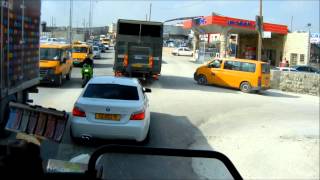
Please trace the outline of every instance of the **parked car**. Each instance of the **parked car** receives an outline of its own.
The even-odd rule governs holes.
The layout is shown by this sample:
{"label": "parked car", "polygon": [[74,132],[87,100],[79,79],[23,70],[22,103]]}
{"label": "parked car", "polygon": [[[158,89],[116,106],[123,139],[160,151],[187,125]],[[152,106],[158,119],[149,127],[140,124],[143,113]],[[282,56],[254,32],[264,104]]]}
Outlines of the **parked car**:
{"label": "parked car", "polygon": [[189,48],[185,47],[179,47],[181,48],[174,49],[172,52],[173,55],[182,56],[193,56],[193,53]]}
{"label": "parked car", "polygon": [[302,65],[298,65],[296,66],[292,66],[292,68],[293,68],[297,71],[302,72],[317,73],[319,74],[320,72],[320,70],[311,66]]}
{"label": "parked car", "polygon": [[281,71],[289,71],[296,72],[298,71],[294,68],[290,67],[276,67],[273,69]]}
{"label": "parked car", "polygon": [[270,68],[269,64],[264,62],[252,60],[242,59],[217,59],[212,61],[205,65],[199,67],[194,74],[194,79],[201,85],[214,84],[216,85],[228,87],[240,89],[242,91],[247,93],[256,90],[256,91],[268,89],[270,86]]}
{"label": "parked car", "polygon": [[101,58],[101,54],[99,46],[92,46],[93,54],[93,58],[100,59]]}
{"label": "parked car", "polygon": [[90,80],[77,100],[72,111],[71,130],[71,136],[74,140],[78,140],[80,138],[88,140],[92,138],[113,139],[128,139],[135,140],[139,142],[147,140],[150,122],[150,113],[148,99],[145,93],[151,92],[151,89],[143,88],[137,79],[131,78],[104,76],[99,77],[95,77]]}

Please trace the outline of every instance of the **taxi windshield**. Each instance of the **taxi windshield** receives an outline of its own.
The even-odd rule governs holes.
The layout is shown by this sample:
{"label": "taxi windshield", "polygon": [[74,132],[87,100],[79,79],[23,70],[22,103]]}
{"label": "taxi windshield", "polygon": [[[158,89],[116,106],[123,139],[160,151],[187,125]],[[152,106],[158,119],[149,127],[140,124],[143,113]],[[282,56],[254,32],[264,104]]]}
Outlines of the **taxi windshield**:
{"label": "taxi windshield", "polygon": [[40,60],[56,60],[60,61],[61,59],[62,51],[61,49],[53,48],[40,48]]}
{"label": "taxi windshield", "polygon": [[89,48],[83,47],[73,47],[72,51],[76,53],[87,53],[88,49]]}

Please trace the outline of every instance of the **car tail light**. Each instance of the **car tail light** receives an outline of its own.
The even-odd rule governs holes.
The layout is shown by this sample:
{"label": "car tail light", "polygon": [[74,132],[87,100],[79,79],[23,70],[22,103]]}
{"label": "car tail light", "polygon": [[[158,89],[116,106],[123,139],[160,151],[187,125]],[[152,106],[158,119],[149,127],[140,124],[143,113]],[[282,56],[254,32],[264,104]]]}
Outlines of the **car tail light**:
{"label": "car tail light", "polygon": [[126,68],[128,65],[128,55],[126,53],[124,56],[123,64]]}
{"label": "car tail light", "polygon": [[261,77],[258,77],[258,86],[261,86],[261,81],[262,81]]}
{"label": "car tail light", "polygon": [[149,56],[149,65],[152,69],[153,68],[154,60],[153,56]]}
{"label": "car tail light", "polygon": [[75,116],[82,117],[86,117],[86,116],[85,112],[80,109],[81,108],[75,107],[74,107],[72,111],[72,115]]}
{"label": "car tail light", "polygon": [[143,120],[145,117],[145,111],[140,111],[142,112],[133,113],[130,118],[130,120]]}

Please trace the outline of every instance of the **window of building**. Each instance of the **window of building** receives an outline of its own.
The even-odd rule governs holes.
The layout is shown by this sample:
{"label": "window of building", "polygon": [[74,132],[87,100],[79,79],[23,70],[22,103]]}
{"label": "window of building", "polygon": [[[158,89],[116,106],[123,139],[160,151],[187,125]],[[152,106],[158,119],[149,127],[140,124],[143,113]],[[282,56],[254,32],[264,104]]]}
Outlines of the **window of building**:
{"label": "window of building", "polygon": [[295,53],[291,53],[290,56],[290,61],[291,65],[297,65],[297,61],[298,55]]}
{"label": "window of building", "polygon": [[305,58],[304,54],[300,54],[300,62],[304,62]]}

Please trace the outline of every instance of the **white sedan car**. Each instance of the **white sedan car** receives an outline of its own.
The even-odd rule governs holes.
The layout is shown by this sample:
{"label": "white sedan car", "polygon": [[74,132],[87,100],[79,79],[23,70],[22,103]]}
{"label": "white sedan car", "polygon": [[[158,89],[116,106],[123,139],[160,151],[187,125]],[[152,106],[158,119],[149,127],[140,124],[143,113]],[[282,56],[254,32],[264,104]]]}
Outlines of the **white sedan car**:
{"label": "white sedan car", "polygon": [[175,48],[172,52],[172,55],[183,56],[193,56],[193,53],[189,48],[185,47],[181,47],[176,49]]}
{"label": "white sedan car", "polygon": [[71,128],[70,132],[73,139],[77,139],[90,140],[91,138],[106,139],[122,139],[135,140],[139,142],[146,141],[149,133],[150,117],[149,104],[148,99],[145,93],[151,92],[151,89],[143,88],[137,79],[133,78],[129,78],[106,76],[101,77],[95,77],[90,80],[77,100],[74,106],[72,113]]}

